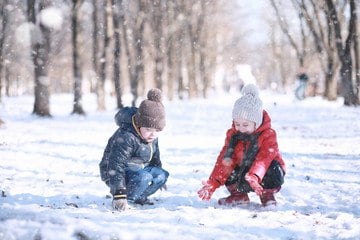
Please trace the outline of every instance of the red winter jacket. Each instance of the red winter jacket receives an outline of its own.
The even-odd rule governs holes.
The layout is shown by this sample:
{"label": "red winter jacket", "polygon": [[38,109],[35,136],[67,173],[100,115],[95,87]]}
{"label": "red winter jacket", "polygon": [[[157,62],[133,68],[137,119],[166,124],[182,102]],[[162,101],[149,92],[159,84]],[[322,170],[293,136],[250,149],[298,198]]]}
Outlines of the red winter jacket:
{"label": "red winter jacket", "polygon": [[[259,128],[252,134],[260,133],[258,140],[258,152],[249,171],[250,174],[254,174],[258,176],[261,182],[268,168],[273,160],[277,160],[280,164],[285,173],[286,171],[286,167],[278,148],[276,133],[271,127],[271,120],[267,112],[264,109],[263,114],[263,122]],[[217,187],[224,185],[226,181],[235,167],[242,164],[243,156],[244,145],[243,141],[239,141],[236,145],[234,151],[230,164],[223,165],[224,155],[228,147],[231,138],[233,134],[238,133],[233,123],[231,128],[227,130],[225,144],[222,149],[217,159],[216,163],[212,172],[209,178],[212,184],[213,184]]]}

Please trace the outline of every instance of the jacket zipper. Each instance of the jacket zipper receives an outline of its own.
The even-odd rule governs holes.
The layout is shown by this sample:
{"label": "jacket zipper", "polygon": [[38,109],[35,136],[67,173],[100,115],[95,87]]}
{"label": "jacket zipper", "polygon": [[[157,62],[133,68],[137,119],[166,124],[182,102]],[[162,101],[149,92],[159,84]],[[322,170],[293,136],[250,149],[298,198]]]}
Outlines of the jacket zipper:
{"label": "jacket zipper", "polygon": [[152,143],[148,143],[150,150],[150,156],[149,163],[151,161],[153,153],[153,150]]}

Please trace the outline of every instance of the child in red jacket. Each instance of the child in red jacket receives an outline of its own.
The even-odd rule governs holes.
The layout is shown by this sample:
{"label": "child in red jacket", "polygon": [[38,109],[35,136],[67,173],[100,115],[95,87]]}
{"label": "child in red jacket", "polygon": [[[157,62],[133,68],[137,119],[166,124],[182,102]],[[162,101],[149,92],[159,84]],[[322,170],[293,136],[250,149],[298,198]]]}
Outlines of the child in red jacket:
{"label": "child in red jacket", "polygon": [[248,193],[253,191],[258,195],[263,206],[276,205],[274,194],[279,191],[284,181],[285,170],[285,164],[279,151],[277,141],[276,132],[271,127],[271,120],[268,114],[262,107],[262,102],[259,98],[259,91],[255,85],[251,84],[244,87],[242,91],[243,96],[235,102],[232,113],[233,122],[231,127],[226,134],[225,144],[222,149],[218,157],[213,170],[208,180],[203,182],[203,186],[198,192],[199,197],[203,200],[209,200],[216,189],[223,185],[229,190],[230,196],[218,200],[219,205],[232,205],[245,204],[249,203]]}

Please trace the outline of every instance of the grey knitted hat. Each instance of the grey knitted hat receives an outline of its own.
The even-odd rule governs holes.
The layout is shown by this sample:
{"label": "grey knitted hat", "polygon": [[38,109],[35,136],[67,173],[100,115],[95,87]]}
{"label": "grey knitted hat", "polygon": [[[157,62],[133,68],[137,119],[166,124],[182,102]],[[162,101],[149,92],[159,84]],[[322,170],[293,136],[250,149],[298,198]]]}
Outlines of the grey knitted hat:
{"label": "grey knitted hat", "polygon": [[244,86],[242,90],[242,92],[243,96],[236,101],[234,105],[232,113],[232,117],[233,119],[237,119],[239,118],[255,122],[256,126],[255,125],[256,129],[262,124],[263,118],[263,113],[262,102],[260,98],[259,97],[259,91],[257,87],[253,84],[249,84],[245,86]]}
{"label": "grey knitted hat", "polygon": [[147,99],[142,101],[135,115],[135,120],[136,124],[140,127],[144,127],[153,128],[157,129],[161,131],[165,127],[166,123],[165,118],[165,110],[163,105],[161,101],[162,101],[162,95],[161,90],[160,90],[156,88],[149,90],[147,95]]}

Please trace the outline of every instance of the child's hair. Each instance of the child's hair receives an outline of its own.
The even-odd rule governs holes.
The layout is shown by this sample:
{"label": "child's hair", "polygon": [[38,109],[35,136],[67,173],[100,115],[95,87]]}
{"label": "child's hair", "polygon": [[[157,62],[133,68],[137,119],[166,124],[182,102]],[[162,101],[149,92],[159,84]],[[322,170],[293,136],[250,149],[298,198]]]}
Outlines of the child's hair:
{"label": "child's hair", "polygon": [[242,92],[243,96],[236,101],[233,108],[232,114],[232,118],[235,119],[243,119],[255,122],[257,128],[262,124],[263,118],[263,113],[262,102],[260,98],[259,97],[259,91],[257,87],[253,84],[249,84],[245,86],[244,86],[242,90]]}

